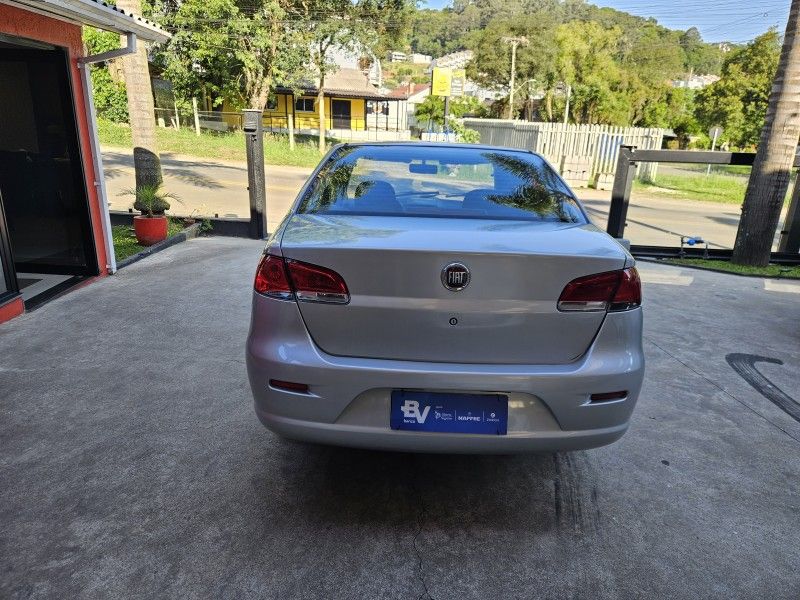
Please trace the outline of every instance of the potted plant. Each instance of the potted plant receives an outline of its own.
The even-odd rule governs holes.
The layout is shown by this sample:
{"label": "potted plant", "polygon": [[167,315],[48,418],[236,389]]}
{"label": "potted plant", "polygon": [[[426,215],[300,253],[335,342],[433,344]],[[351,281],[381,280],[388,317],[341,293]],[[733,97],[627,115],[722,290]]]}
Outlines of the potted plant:
{"label": "potted plant", "polygon": [[155,185],[146,185],[134,190],[126,190],[126,194],[135,195],[134,209],[140,211],[142,215],[134,217],[134,231],[139,245],[150,246],[166,239],[168,231],[168,220],[164,213],[171,207],[168,199],[179,200],[176,195],[162,190],[162,183]]}

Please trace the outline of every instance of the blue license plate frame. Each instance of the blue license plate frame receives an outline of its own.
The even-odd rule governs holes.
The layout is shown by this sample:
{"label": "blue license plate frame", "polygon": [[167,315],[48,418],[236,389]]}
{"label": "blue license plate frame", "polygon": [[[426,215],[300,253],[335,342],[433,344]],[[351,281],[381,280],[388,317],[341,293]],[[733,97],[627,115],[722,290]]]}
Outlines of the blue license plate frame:
{"label": "blue license plate frame", "polygon": [[390,429],[438,433],[452,433],[494,435],[506,435],[508,424],[508,396],[501,394],[479,394],[432,392],[405,390],[393,390],[391,394],[390,419]]}

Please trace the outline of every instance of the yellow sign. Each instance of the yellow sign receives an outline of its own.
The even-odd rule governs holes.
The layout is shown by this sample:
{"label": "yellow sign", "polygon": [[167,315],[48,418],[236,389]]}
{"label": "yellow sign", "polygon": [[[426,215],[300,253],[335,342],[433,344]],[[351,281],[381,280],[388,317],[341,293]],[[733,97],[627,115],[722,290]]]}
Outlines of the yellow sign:
{"label": "yellow sign", "polygon": [[451,92],[452,74],[453,76],[452,70],[449,68],[434,67],[432,77],[431,94],[435,96],[450,96]]}
{"label": "yellow sign", "polygon": [[452,69],[451,91],[450,95],[453,97],[460,97],[464,95],[464,89],[466,78],[466,74],[464,69]]}

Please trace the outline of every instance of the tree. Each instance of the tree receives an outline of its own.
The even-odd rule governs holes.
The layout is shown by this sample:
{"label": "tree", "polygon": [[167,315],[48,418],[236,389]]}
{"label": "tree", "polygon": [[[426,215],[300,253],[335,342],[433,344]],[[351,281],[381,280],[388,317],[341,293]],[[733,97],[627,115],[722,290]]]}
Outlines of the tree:
{"label": "tree", "polygon": [[[162,181],[161,165],[157,150],[155,130],[155,110],[147,57],[147,50],[144,44],[139,42],[135,53],[121,58],[127,94],[127,104],[132,136],[136,189],[159,186]],[[141,0],[116,0],[119,9],[141,15]]]}
{"label": "tree", "polygon": [[747,45],[734,51],[726,58],[722,67],[720,80],[698,92],[696,96],[696,116],[699,123],[706,129],[720,124],[725,130],[723,139],[738,147],[754,146],[758,141],[764,121],[773,80],[777,69],[780,52],[780,39],[776,31],[770,30]]}
{"label": "tree", "polygon": [[723,60],[723,51],[716,45],[703,42],[699,31],[696,27],[692,27],[680,35],[679,41],[685,55],[685,71],[701,74],[719,74]]}
{"label": "tree", "polygon": [[[510,22],[505,17],[491,20],[485,28],[472,35],[469,44],[475,55],[466,68],[469,78],[491,88],[507,89],[511,76],[511,56],[510,45],[503,40],[512,37],[525,37],[529,42],[517,46],[514,77],[519,99],[524,98],[528,84],[544,85],[548,74],[554,70],[555,48],[553,40],[555,24],[550,14],[537,14],[522,15]],[[516,114],[517,106],[511,108],[511,115]]]}
{"label": "tree", "polygon": [[462,48],[464,36],[467,32],[461,27],[459,15],[449,8],[440,10],[422,9],[414,12],[411,19],[411,32],[409,42],[410,47],[416,52],[437,57],[453,52]]}
{"label": "tree", "polygon": [[[91,66],[91,77],[94,103],[98,118],[102,118],[117,123],[128,122],[127,98],[124,82],[114,79],[107,63]],[[89,55],[93,55],[119,48],[120,39],[117,34],[90,27],[83,27],[83,38]]]}
{"label": "tree", "polygon": [[[416,106],[415,111],[415,116],[418,123],[430,123],[440,126],[444,126],[444,98],[437,96],[427,96],[424,101]],[[465,116],[484,116],[485,110],[477,98],[465,96],[451,99],[449,107],[449,118],[461,118]]]}
{"label": "tree", "polygon": [[202,95],[211,97],[213,104],[218,105],[226,100],[234,107],[263,109],[274,86],[296,87],[307,74],[303,64],[306,59],[306,38],[302,27],[291,25],[289,17],[293,8],[290,0],[183,0],[173,12],[167,13],[163,19],[166,25],[177,31],[160,58],[167,75],[179,92],[186,96]]}
{"label": "tree", "polygon": [[575,121],[581,123],[593,123],[628,124],[628,105],[621,92],[623,80],[621,69],[614,58],[621,35],[621,30],[615,27],[608,29],[595,22],[572,21],[558,26],[555,36],[556,46],[558,50],[557,63],[557,72],[560,80],[572,87],[571,112]]}
{"label": "tree", "polygon": [[399,38],[404,31],[412,5],[409,0],[309,0],[298,5],[296,12],[308,34],[310,50],[310,61],[318,79],[317,107],[319,118],[319,151],[324,154],[326,147],[326,135],[324,89],[326,77],[338,68],[331,60],[331,53],[337,49],[370,54],[382,39],[387,44]]}
{"label": "tree", "polygon": [[800,23],[800,0],[792,0],[791,6],[777,69],[771,91],[765,120],[746,193],[733,253],[732,262],[744,265],[765,266],[769,263],[771,247],[778,224],[781,210],[787,191],[800,137],[800,94],[796,88],[800,79],[800,42],[798,38]]}

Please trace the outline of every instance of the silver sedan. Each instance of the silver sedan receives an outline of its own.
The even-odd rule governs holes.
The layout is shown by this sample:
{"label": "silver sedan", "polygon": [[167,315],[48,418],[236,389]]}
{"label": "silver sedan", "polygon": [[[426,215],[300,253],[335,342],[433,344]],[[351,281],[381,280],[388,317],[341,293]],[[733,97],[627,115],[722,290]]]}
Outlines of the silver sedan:
{"label": "silver sedan", "polygon": [[643,380],[641,289],[633,258],[620,244],[592,224],[574,194],[543,158],[530,152],[475,145],[405,144],[348,144],[335,147],[311,176],[285,219],[270,238],[257,269],[246,361],[257,415],[266,427],[286,438],[346,446],[422,452],[501,453],[582,449],[610,444],[625,433]]}

